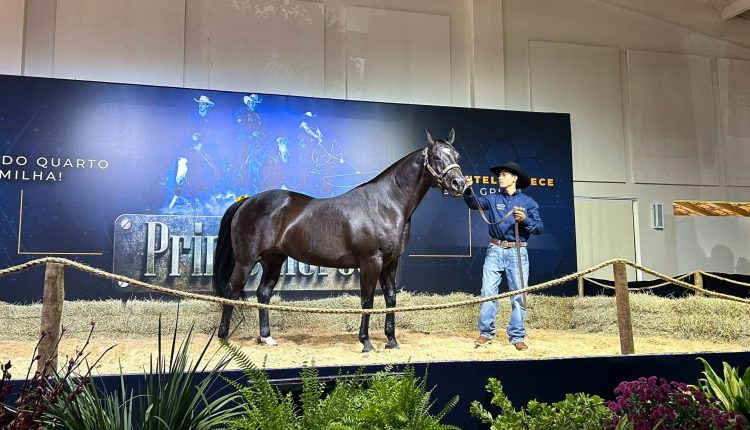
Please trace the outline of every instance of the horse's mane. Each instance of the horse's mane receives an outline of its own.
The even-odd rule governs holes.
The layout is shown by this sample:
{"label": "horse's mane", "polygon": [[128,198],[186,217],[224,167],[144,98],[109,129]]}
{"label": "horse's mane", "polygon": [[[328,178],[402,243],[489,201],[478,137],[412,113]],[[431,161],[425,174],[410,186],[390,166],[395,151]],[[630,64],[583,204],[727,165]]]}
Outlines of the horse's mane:
{"label": "horse's mane", "polygon": [[404,164],[410,162],[411,158],[415,157],[417,154],[422,152],[424,148],[420,148],[404,156],[392,164],[376,176],[370,180],[355,187],[355,189],[365,186],[369,184],[380,182],[387,177],[394,176],[396,171],[401,169]]}

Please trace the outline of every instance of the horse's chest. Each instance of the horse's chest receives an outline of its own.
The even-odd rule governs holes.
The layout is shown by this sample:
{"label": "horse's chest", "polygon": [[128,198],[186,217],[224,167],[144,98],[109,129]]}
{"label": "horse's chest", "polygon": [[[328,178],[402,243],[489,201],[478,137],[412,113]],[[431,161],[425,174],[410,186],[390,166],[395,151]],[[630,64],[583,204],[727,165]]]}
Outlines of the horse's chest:
{"label": "horse's chest", "polygon": [[384,254],[400,254],[405,246],[404,240],[403,229],[401,228],[393,228],[384,232],[380,238],[379,245]]}

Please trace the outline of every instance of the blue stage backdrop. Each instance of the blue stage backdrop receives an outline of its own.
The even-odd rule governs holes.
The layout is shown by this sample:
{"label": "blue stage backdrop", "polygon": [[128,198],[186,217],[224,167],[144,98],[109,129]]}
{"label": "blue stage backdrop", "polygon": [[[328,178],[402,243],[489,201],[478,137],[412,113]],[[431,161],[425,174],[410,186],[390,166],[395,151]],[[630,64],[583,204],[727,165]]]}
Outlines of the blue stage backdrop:
{"label": "blue stage backdrop", "polygon": [[[426,145],[425,130],[442,139],[454,128],[463,173],[474,176],[475,191],[482,194],[497,192],[496,180],[487,168],[510,159],[525,166],[534,180],[528,192],[539,202],[546,232],[530,240],[531,285],[576,270],[570,128],[569,115],[347,101],[274,95],[87,82],[0,75],[0,197],[1,248],[0,268],[49,255],[62,256],[130,277],[183,290],[206,292],[211,290],[212,258],[220,215],[238,196],[280,187],[320,197],[337,196],[370,179],[403,156]],[[462,291],[478,294],[488,232],[478,213],[470,213],[463,201],[431,189],[413,216],[411,240],[401,262],[398,285],[408,291],[438,293]],[[289,259],[276,291],[315,296],[358,289],[358,271],[310,266]],[[141,289],[70,270],[66,274],[66,299],[122,298],[145,293]],[[42,268],[0,278],[0,301],[24,302],[42,299]],[[260,279],[255,269],[246,289],[253,290]],[[558,288],[550,293],[572,292]]]}

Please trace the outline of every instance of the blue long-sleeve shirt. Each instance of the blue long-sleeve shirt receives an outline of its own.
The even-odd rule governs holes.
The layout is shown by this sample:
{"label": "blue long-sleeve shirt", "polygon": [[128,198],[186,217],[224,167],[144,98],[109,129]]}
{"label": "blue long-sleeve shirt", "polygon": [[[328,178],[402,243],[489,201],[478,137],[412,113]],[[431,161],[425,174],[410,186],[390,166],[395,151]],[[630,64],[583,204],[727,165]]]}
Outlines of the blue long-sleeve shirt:
{"label": "blue long-sleeve shirt", "polygon": [[[497,193],[484,196],[477,195],[476,200],[470,188],[463,193],[464,200],[469,208],[476,210],[481,206],[490,222],[497,222],[516,207],[522,208],[526,215],[526,219],[519,224],[519,239],[523,242],[528,241],[531,234],[539,235],[543,233],[544,226],[539,213],[539,205],[530,196],[523,194],[520,190],[516,190],[513,195],[508,195],[503,189]],[[511,242],[515,240],[514,226],[515,218],[511,215],[501,223],[489,226],[489,233],[492,238]]]}

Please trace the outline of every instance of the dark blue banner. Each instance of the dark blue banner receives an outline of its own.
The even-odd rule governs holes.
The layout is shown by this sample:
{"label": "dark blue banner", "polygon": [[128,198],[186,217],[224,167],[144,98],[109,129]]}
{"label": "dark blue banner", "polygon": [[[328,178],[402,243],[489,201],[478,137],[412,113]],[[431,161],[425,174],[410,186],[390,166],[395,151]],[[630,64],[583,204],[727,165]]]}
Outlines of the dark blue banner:
{"label": "dark blue banner", "polygon": [[[237,197],[281,187],[322,198],[337,196],[370,179],[403,156],[426,145],[425,129],[443,139],[454,127],[463,173],[474,176],[476,193],[497,193],[496,179],[487,168],[511,159],[525,167],[533,178],[528,193],[538,201],[545,226],[545,235],[533,237],[529,246],[531,284],[576,271],[570,128],[569,115],[361,102],[274,95],[100,83],[0,75],[0,216],[2,244],[0,268],[49,255],[65,257],[144,281],[191,291],[210,291],[213,249],[220,215]],[[441,293],[453,291],[479,292],[488,229],[476,212],[470,214],[463,201],[431,189],[413,216],[410,242],[401,261],[398,285],[410,291]],[[288,260],[276,291],[302,291],[313,295],[358,289],[357,270],[316,267]],[[66,299],[92,299],[130,296],[144,291],[125,284],[116,284],[70,270],[66,275]],[[0,279],[0,301],[41,300],[42,269],[36,269]],[[254,289],[259,277],[255,269],[247,289]]]}

